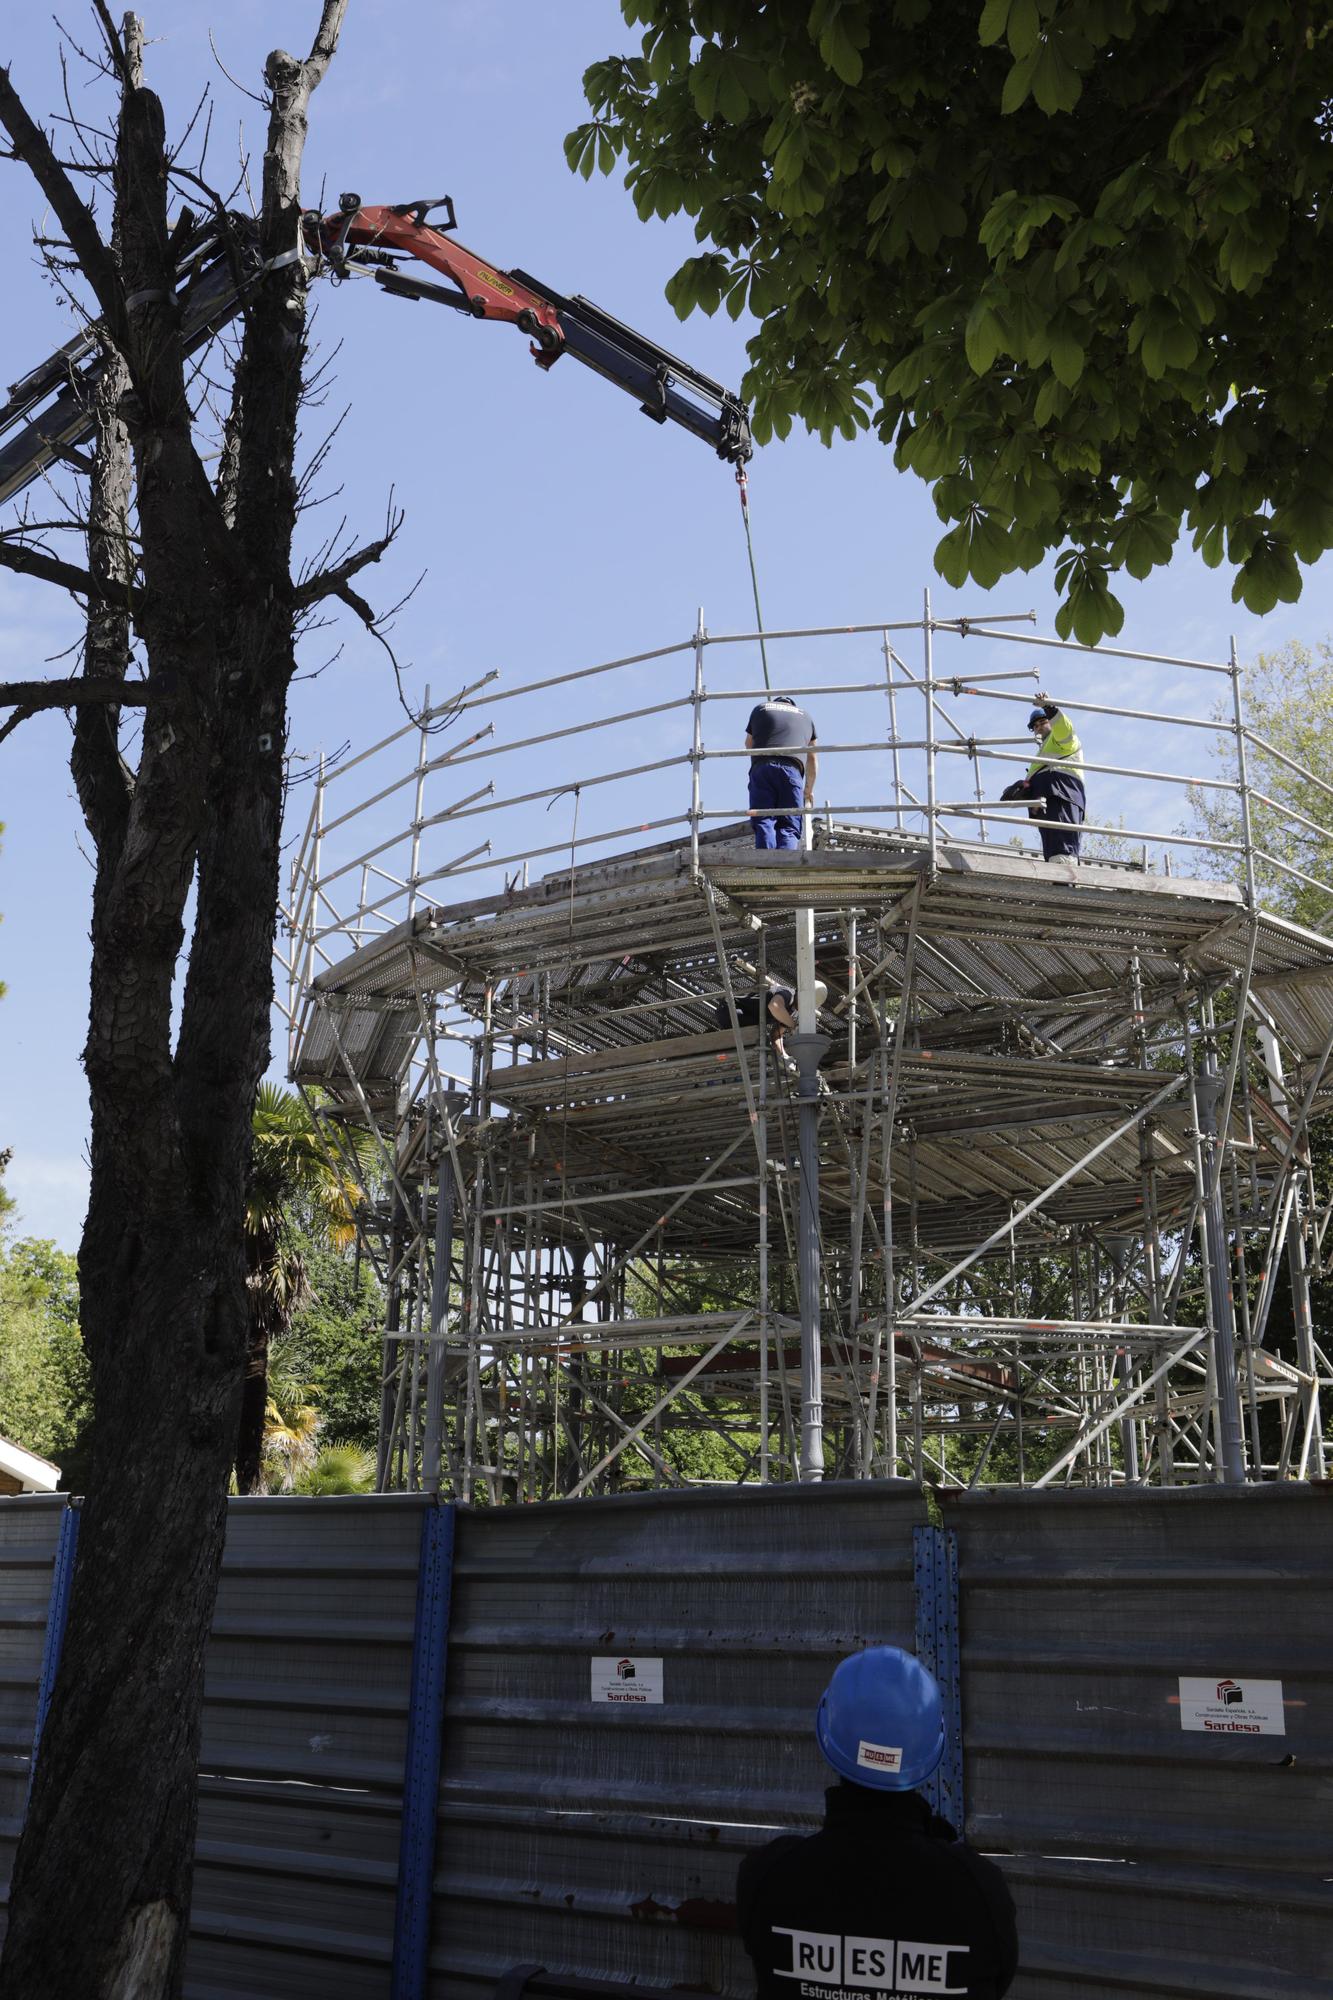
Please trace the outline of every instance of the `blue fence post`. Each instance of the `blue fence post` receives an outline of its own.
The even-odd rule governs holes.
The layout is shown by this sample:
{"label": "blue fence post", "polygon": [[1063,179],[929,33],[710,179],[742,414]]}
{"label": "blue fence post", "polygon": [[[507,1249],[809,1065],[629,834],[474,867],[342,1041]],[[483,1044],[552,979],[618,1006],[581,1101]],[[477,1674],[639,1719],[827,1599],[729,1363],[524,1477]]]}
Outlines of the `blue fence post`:
{"label": "blue fence post", "polygon": [[40,1742],[49,1710],[66,1629],[81,1511],[69,1503],[62,1512],[54,1561],[37,1695],[37,1705],[31,1752],[27,1796],[30,1797]]}
{"label": "blue fence post", "polygon": [[934,1810],[962,1834],[966,1822],[962,1748],[961,1677],[957,1535],[954,1530],[927,1525],[914,1529],[914,1564],[917,1656],[939,1683],[943,1704],[946,1744],[942,1765],[922,1789]]}
{"label": "blue fence post", "polygon": [[433,1877],[453,1561],[455,1506],[430,1503],[422,1518],[392,1962],[391,2000],[424,2000],[430,1942]]}

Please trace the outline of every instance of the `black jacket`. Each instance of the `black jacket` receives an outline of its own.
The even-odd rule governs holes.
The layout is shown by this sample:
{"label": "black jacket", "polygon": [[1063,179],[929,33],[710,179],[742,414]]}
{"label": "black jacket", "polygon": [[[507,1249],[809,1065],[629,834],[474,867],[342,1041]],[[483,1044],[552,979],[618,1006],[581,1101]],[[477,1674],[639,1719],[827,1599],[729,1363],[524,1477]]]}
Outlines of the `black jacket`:
{"label": "black jacket", "polygon": [[1008,1990],[1018,1964],[1014,1906],[998,1869],[962,1843],[917,1793],[889,1793],[841,1782],[828,1791],[824,1828],[811,1836],[784,1836],[747,1856],[740,1867],[737,1895],[739,1929],[757,1973],[756,2000],[931,2000],[950,1994],[961,2000],[996,2000]]}

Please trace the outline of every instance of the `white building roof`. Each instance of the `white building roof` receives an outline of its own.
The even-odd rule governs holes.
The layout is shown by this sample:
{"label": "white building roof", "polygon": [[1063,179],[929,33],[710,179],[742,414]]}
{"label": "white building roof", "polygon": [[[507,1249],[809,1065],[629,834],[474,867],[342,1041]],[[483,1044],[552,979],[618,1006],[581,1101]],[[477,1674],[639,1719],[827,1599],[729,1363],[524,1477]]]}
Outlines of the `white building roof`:
{"label": "white building roof", "polygon": [[60,1467],[19,1446],[0,1436],[0,1472],[19,1482],[24,1492],[53,1492],[57,1489],[60,1476]]}

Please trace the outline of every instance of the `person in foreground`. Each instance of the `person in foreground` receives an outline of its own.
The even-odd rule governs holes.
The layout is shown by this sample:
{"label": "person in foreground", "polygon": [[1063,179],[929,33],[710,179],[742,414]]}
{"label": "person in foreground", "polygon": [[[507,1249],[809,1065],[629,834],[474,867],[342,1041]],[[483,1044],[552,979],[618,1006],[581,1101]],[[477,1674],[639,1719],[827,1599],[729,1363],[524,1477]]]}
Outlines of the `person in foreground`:
{"label": "person in foreground", "polygon": [[1083,780],[1084,763],[1081,743],[1067,716],[1043,694],[1039,696],[1026,724],[1035,737],[1037,754],[1024,777],[1004,789],[1001,800],[1021,799],[1029,804],[1029,817],[1052,823],[1038,826],[1044,859],[1078,859],[1081,843],[1080,828],[1086,818],[1086,798]]}
{"label": "person in foreground", "polygon": [[841,1781],[828,1789],[824,1826],[813,1836],[783,1836],[745,1857],[738,1874],[738,1927],[756,1972],[756,2000],[930,2000],[947,1995],[963,2000],[999,2000],[1014,1979],[1018,1955],[1014,1906],[999,1870],[960,1840],[915,1788],[933,1774],[946,1748],[938,1684],[913,1656],[895,1647],[873,1647],[840,1662],[820,1703],[815,1726],[819,1748]]}

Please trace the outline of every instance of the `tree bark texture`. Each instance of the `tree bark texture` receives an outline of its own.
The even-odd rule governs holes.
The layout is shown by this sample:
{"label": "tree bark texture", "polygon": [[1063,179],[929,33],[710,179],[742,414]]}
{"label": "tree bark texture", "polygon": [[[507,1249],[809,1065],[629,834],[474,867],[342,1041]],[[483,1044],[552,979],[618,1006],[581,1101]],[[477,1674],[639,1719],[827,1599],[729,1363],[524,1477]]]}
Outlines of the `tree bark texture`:
{"label": "tree bark texture", "polygon": [[[91,1099],[91,1194],[79,1259],[84,1336],[92,1368],[95,1434],[66,1638],[13,1877],[0,1992],[6,2000],[169,2000],[180,1991],[188,1926],[204,1650],[214,1608],[248,1337],[244,1214],[253,1096],[268,1059],[287,694],[293,667],[296,606],[289,565],[297,499],[293,467],[305,345],[305,277],[298,259],[263,276],[248,302],[234,413],[237,487],[223,508],[194,446],[168,239],[166,141],[161,103],[140,79],[138,28],[127,21],[119,58],[123,85],[115,164],[115,231],[108,247],[0,70],[0,116],[77,251],[119,360],[106,377],[90,513],[89,570],[109,590],[91,602],[84,667],[89,678],[125,677],[131,645],[129,510],[131,453],[140,545],[133,621],[161,699],[146,703],[136,770],[123,760],[115,703],[77,709],[71,765],[96,854],[89,1031],[84,1058]],[[296,244],[307,104],[335,49],[347,0],[327,0],[309,59],[272,55],[262,231],[267,257]],[[172,991],[192,884],[197,894],[179,1028],[172,1045]]]}

